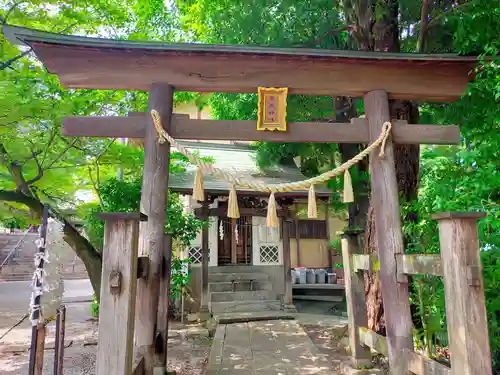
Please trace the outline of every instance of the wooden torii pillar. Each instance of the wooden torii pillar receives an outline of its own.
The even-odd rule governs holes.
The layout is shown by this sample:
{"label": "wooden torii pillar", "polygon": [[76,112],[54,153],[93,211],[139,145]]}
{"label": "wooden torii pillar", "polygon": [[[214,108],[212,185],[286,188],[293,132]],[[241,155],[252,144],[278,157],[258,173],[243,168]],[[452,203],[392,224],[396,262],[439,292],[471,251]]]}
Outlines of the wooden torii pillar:
{"label": "wooden torii pillar", "polygon": [[[390,136],[385,145],[385,155],[382,159],[377,151],[370,153],[371,199],[374,211],[378,253],[380,265],[379,272],[386,324],[388,352],[391,374],[405,374],[405,358],[402,354],[405,349],[413,350],[413,341],[412,324],[409,301],[408,283],[399,283],[397,277],[396,255],[404,253],[404,247],[402,227],[392,139]],[[376,90],[368,93],[364,96],[365,113],[368,123],[370,138],[372,142],[378,138],[382,130],[383,122],[391,120],[390,116],[388,96],[384,90]]]}
{"label": "wooden torii pillar", "polygon": [[[160,281],[164,251],[164,237],[165,211],[168,196],[167,192],[169,171],[170,147],[168,141],[162,144],[158,142],[158,135],[152,122],[152,117],[142,118],[145,127],[144,138],[144,166],[140,208],[142,212],[148,216],[148,221],[140,224],[139,241],[139,256],[147,256],[149,259],[148,276],[138,280],[135,329],[135,347],[136,353],[144,357],[145,375],[160,374],[165,374],[165,356],[167,337],[162,337],[167,332],[157,332],[157,319],[160,291]],[[165,83],[154,83],[149,90],[148,111],[155,109],[160,115],[163,127],[169,132],[172,113],[173,99],[173,88]],[[167,310],[161,313],[167,314]]]}

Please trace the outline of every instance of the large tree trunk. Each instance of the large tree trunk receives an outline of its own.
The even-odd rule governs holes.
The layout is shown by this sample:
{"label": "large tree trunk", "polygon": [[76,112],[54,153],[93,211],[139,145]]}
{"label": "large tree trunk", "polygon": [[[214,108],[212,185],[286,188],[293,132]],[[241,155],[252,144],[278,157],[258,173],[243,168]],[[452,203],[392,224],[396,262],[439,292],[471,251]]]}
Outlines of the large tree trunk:
{"label": "large tree trunk", "polygon": [[101,282],[102,260],[101,254],[97,251],[87,239],[83,236],[69,223],[65,223],[64,228],[64,239],[75,252],[77,256],[81,259],[84,264],[94,291],[95,295],[98,301],[100,297]]}
{"label": "large tree trunk", "polygon": [[[391,52],[400,52],[398,25],[399,4],[398,0],[387,0],[383,7],[378,8],[380,14],[373,13],[377,8],[372,6],[371,1],[361,2],[365,6],[360,6],[356,9],[355,20],[357,28],[354,34],[358,41],[361,50],[369,50]],[[419,179],[419,146],[413,145],[395,145],[394,154],[398,189],[403,199],[409,201],[416,199]],[[366,273],[365,288],[369,328],[381,334],[385,334],[385,324],[380,282],[377,275],[372,273]],[[411,123],[418,122],[418,107],[409,101],[399,101],[391,100],[390,105],[391,117],[397,119],[403,119]],[[372,254],[377,254],[376,230],[372,204],[369,205],[365,237],[365,253]],[[415,216],[409,219],[415,220]]]}
{"label": "large tree trunk", "polygon": [[[364,181],[357,181],[358,183],[353,184],[354,202],[349,204],[348,209],[348,228],[365,228],[367,221],[367,215],[369,204],[369,193],[370,189],[369,180]],[[357,115],[355,106],[350,98],[344,97],[335,97],[334,100],[336,112],[336,122],[348,122]],[[357,144],[339,144],[339,148],[341,155],[342,163],[346,162],[356,156],[367,145]],[[360,173],[368,173],[368,160],[364,159],[356,167]]]}

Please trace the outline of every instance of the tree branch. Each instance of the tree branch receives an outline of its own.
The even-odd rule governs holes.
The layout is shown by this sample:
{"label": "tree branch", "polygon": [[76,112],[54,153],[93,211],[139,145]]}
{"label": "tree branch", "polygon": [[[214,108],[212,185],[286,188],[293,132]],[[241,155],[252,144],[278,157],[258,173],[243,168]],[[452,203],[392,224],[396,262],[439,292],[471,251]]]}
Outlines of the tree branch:
{"label": "tree branch", "polygon": [[2,25],[5,25],[9,16],[15,9],[16,8],[26,0],[23,0],[16,2],[13,4],[11,6],[7,11],[4,18],[0,16],[0,22],[2,22]]}
{"label": "tree branch", "polygon": [[49,149],[56,137],[56,134],[55,127],[53,127],[51,132],[50,137],[45,148],[45,150],[42,157],[41,164],[43,165],[45,162]]}
{"label": "tree branch", "polygon": [[327,31],[319,37],[315,39],[303,42],[300,42],[292,44],[294,46],[315,45],[319,43],[325,38],[328,36],[335,35],[343,31],[352,30],[354,27],[354,25],[347,25],[337,28],[331,29]]}
{"label": "tree branch", "polygon": [[19,191],[0,190],[0,201],[5,201],[14,202],[26,205],[31,211],[35,213],[40,217],[42,213],[44,205],[38,200],[36,198],[30,197]]}
{"label": "tree branch", "polygon": [[84,263],[90,278],[94,291],[98,295],[100,289],[102,258],[101,253],[82,235],[78,231],[75,226],[60,213],[48,205],[42,203],[39,199],[28,196],[19,191],[0,190],[0,201],[6,201],[20,203],[25,205],[40,218],[45,205],[49,208],[49,215],[59,221],[63,224],[64,236],[65,242],[69,244],[76,254]]}
{"label": "tree branch", "polygon": [[433,18],[428,22],[427,29],[428,30],[432,27],[442,18],[452,12],[465,7],[472,5],[473,1],[468,1],[470,2],[467,2],[450,7],[448,10],[444,11],[438,15]]}
{"label": "tree branch", "polygon": [[8,60],[4,62],[0,63],[0,70],[3,70],[9,67],[15,62],[25,56],[31,53],[32,52],[32,48],[30,47],[28,50]]}
{"label": "tree branch", "polygon": [[0,143],[0,162],[3,162],[6,166],[16,187],[17,190],[22,190],[24,186],[25,182],[21,169],[21,166],[15,161],[11,157],[5,147],[3,143]]}
{"label": "tree branch", "polygon": [[423,0],[421,11],[421,15],[420,30],[417,47],[417,52],[422,53],[424,52],[425,48],[425,41],[429,20],[429,0]]}
{"label": "tree branch", "polygon": [[38,168],[37,174],[35,177],[25,182],[25,187],[28,187],[39,180],[43,177],[44,171],[37,157],[37,153],[33,151],[32,155],[37,165],[37,170]]}
{"label": "tree branch", "polygon": [[74,138],[71,143],[67,145],[59,155],[45,168],[48,169],[49,169],[74,145],[78,139],[79,138]]}
{"label": "tree branch", "polygon": [[[21,58],[26,56],[32,52],[34,48],[30,47],[29,49],[22,53],[4,62],[0,63],[0,70],[4,70],[5,69],[11,67],[11,65]],[[18,1],[20,2],[14,4],[9,10],[6,15],[5,18],[0,17],[0,21],[4,25],[6,24],[7,18],[12,11],[20,4],[25,1]],[[79,23],[74,23],[70,25],[69,25],[59,32],[59,33],[63,33],[67,31],[78,24]]]}

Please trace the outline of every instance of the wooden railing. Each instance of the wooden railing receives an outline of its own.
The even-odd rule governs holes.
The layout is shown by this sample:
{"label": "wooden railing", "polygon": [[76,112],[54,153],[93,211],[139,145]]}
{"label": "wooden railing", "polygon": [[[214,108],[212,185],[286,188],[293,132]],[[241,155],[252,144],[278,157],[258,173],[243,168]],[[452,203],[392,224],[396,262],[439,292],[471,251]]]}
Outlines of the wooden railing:
{"label": "wooden railing", "polygon": [[[483,214],[445,213],[433,216],[439,223],[440,244],[441,254],[396,254],[397,283],[408,283],[408,275],[430,275],[443,277],[446,307],[449,344],[452,359],[450,368],[415,351],[411,347],[403,348],[402,352],[394,353],[396,345],[390,341],[390,336],[384,337],[368,329],[364,287],[364,271],[377,272],[384,266],[380,265],[377,256],[361,254],[361,236],[363,232],[358,230],[345,232],[342,239],[342,252],[344,264],[350,347],[353,366],[359,368],[371,365],[371,350],[388,357],[392,349],[392,355],[405,359],[405,374],[422,375],[491,375],[491,361],[480,258],[476,221]],[[393,307],[384,305],[385,312]],[[390,327],[390,322],[385,323]],[[411,321],[405,323],[411,325]]]}

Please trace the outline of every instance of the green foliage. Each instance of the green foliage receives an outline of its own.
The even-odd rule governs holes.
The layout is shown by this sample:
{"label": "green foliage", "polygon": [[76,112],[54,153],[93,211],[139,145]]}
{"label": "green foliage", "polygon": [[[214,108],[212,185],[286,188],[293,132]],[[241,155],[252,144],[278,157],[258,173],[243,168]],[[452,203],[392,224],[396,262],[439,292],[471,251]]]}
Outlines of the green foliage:
{"label": "green foliage", "polygon": [[492,351],[492,358],[494,369],[500,369],[500,292],[500,250],[499,248],[488,250],[483,252],[481,257],[483,269],[483,273],[485,288],[485,295],[487,315],[489,326],[490,340]]}
{"label": "green foliage", "polygon": [[[434,277],[418,277],[414,279],[414,285],[417,292],[415,296],[416,301],[414,301],[417,308],[417,316],[421,319],[422,325],[421,329],[414,328],[415,340],[418,348],[422,348],[428,357],[436,357],[436,338],[445,338],[447,334],[446,329],[444,300],[444,292],[441,280]],[[443,345],[442,340],[439,344]]]}
{"label": "green foliage", "polygon": [[[96,212],[139,212],[142,178],[129,179],[122,181],[112,178],[102,184],[99,188],[102,204],[102,206],[95,204],[85,207],[87,214],[85,229],[92,243],[98,248],[102,248],[104,232],[104,226],[103,221],[96,218]],[[168,192],[168,206],[166,210],[166,216],[165,231],[172,235],[173,240],[179,241],[182,245],[187,246],[195,237],[205,223],[195,218],[192,214],[184,212],[182,202],[178,194]]]}
{"label": "green foliage", "polygon": [[99,317],[99,311],[100,305],[98,300],[96,296],[94,294],[91,306],[91,313],[92,317],[96,318]]}
{"label": "green foliage", "polygon": [[178,257],[173,257],[171,267],[171,277],[170,294],[172,299],[176,299],[184,293],[186,293],[185,289],[189,283],[190,277],[190,271],[186,273],[183,272],[184,270],[190,262],[190,259],[181,259]]}
{"label": "green foliage", "polygon": [[[104,222],[96,218],[97,212],[135,212],[139,211],[141,192],[141,184],[142,178],[128,179],[123,181],[111,178],[99,186],[102,206],[95,203],[81,207],[82,213],[86,211],[86,218],[85,229],[91,241],[97,248],[102,249],[104,232]],[[184,212],[182,202],[178,194],[168,192],[168,205],[166,211],[165,232],[171,234],[174,246],[186,247],[195,238],[197,234],[206,223],[195,218],[192,214]],[[184,266],[188,265],[191,259],[182,259],[174,254],[172,260],[172,266],[170,292],[173,298],[178,297],[188,284],[190,279],[190,274],[182,272]],[[95,299],[92,305],[92,314],[98,314],[99,304]],[[174,248],[174,252],[179,249]]]}

